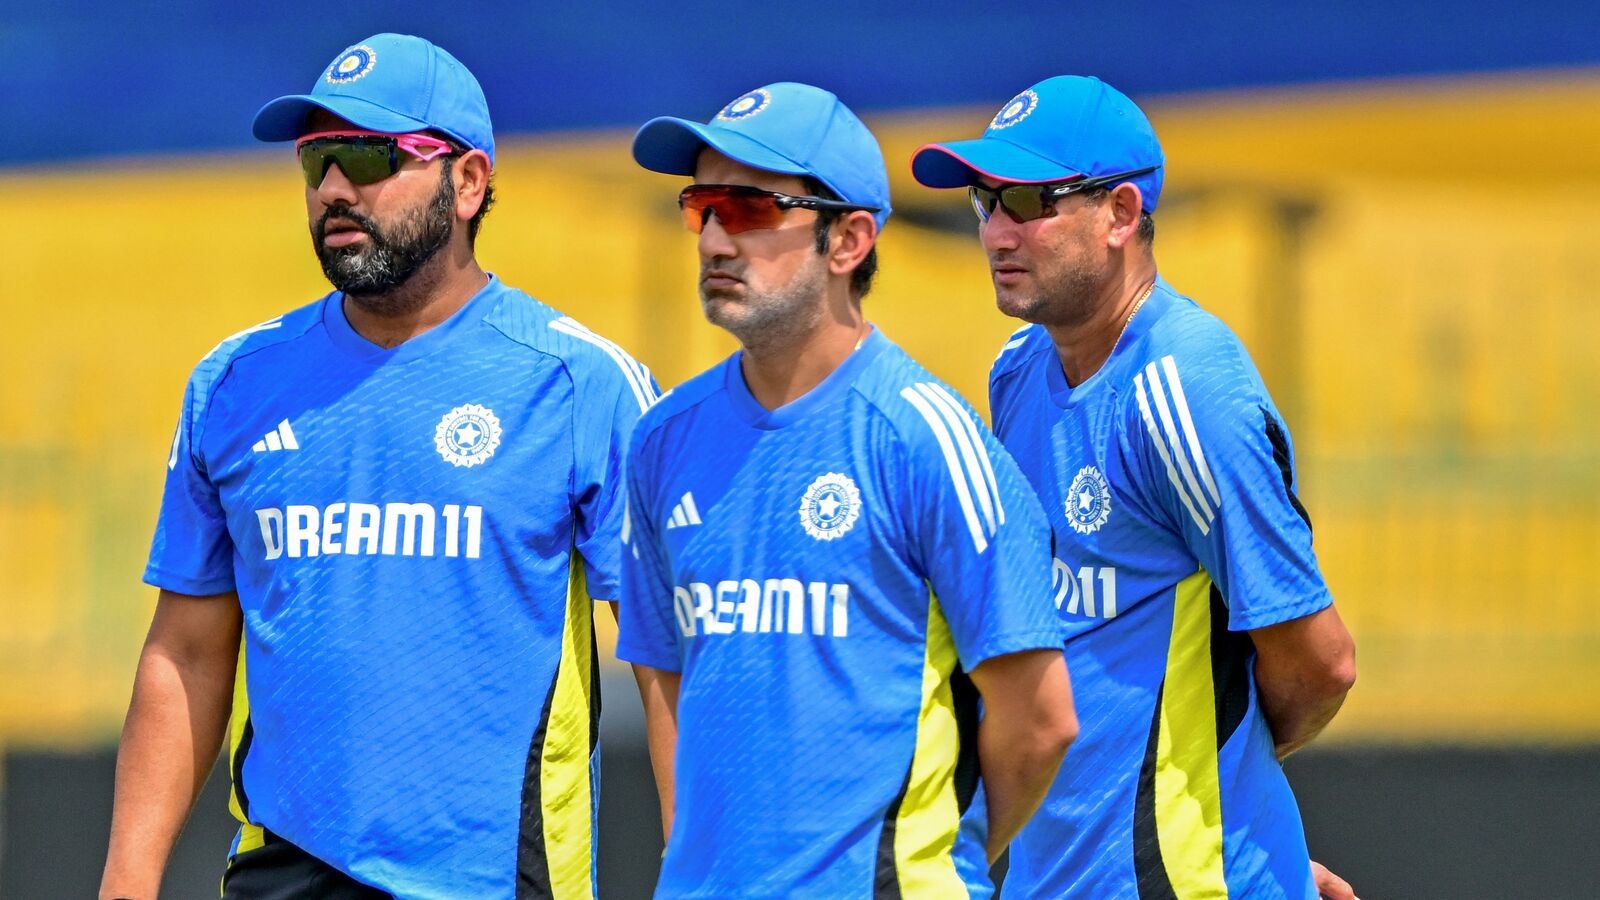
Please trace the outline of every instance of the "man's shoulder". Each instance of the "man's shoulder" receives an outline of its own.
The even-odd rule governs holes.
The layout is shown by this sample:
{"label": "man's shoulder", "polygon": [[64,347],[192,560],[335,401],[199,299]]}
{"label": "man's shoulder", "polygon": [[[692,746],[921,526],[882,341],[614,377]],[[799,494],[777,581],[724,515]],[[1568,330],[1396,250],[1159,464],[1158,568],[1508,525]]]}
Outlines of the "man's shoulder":
{"label": "man's shoulder", "polygon": [[621,382],[643,410],[656,400],[656,394],[653,379],[648,369],[613,340],[591,329],[579,321],[515,288],[506,287],[495,308],[485,316],[485,323],[514,343],[557,361],[568,370],[575,382],[593,379]]}
{"label": "man's shoulder", "polygon": [[1010,335],[1000,349],[991,367],[990,374],[991,386],[999,383],[1024,370],[1042,354],[1053,349],[1051,338],[1042,325],[1028,324],[1019,328]]}
{"label": "man's shoulder", "polygon": [[727,360],[704,371],[660,395],[659,399],[644,412],[635,430],[634,441],[641,444],[652,435],[672,427],[674,421],[719,394],[725,387]]}
{"label": "man's shoulder", "polygon": [[223,339],[202,357],[193,370],[191,382],[197,396],[209,394],[238,361],[267,349],[289,345],[305,336],[320,324],[326,296],[297,309],[271,318],[236,332]]}
{"label": "man's shoulder", "polygon": [[958,392],[897,346],[891,345],[857,383],[854,389],[873,410],[890,423],[898,442],[913,452],[928,451],[943,454],[946,440],[952,448],[970,445],[986,427],[970,403]]}
{"label": "man's shoulder", "polygon": [[1174,295],[1172,303],[1136,345],[1120,390],[1136,400],[1141,389],[1149,395],[1166,394],[1171,402],[1205,406],[1243,403],[1249,406],[1270,402],[1265,387],[1244,344],[1225,322],[1187,297]]}

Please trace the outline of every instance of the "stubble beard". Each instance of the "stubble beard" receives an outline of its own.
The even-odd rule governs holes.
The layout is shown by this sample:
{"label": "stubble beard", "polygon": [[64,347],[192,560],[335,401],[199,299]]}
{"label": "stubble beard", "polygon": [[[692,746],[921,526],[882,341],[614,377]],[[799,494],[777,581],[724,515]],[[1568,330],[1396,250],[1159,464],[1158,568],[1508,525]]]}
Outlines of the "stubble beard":
{"label": "stubble beard", "polygon": [[[701,302],[707,320],[733,334],[745,349],[759,353],[766,349],[792,345],[816,330],[822,318],[827,273],[821,255],[810,260],[781,288],[761,293],[755,293],[747,282],[734,289],[700,289]],[[722,263],[716,268],[727,268]]]}
{"label": "stubble beard", "polygon": [[[311,228],[315,251],[327,280],[357,305],[378,316],[396,317],[414,313],[429,302],[430,288],[441,277],[435,266],[428,265],[449,242],[454,232],[454,188],[449,166],[444,166],[437,191],[425,204],[406,213],[399,221],[385,228],[372,219],[344,206],[330,207]],[[356,223],[367,233],[368,240],[347,247],[329,248],[324,244],[326,222],[332,218],[342,218]]]}

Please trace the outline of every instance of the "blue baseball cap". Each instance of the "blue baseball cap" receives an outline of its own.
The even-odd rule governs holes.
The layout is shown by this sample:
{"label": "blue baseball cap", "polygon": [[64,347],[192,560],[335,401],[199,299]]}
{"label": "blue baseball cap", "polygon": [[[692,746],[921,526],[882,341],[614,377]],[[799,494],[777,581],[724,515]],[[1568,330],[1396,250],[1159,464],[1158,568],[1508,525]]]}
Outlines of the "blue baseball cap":
{"label": "blue baseball cap", "polygon": [[846,202],[878,209],[874,216],[881,231],[891,212],[886,168],[878,142],[858,117],[832,93],[810,85],[782,81],[755,89],[734,99],[705,124],[675,117],[657,117],[642,125],[633,142],[632,154],[641,167],[666,174],[693,175],[700,150],[707,146],[740,163],[775,173],[814,177]]}
{"label": "blue baseball cap", "polygon": [[397,134],[433,129],[470,148],[483,150],[493,163],[495,154],[493,134],[486,99],[478,82],[465,66],[447,52],[420,37],[383,32],[341,51],[307,94],[282,96],[267,103],[255,114],[253,136],[262,141],[292,141],[303,133],[306,119],[315,108],[324,109],[365,130]]}
{"label": "blue baseball cap", "polygon": [[1004,105],[979,139],[925,145],[912,156],[912,172],[918,182],[933,188],[966,187],[983,175],[1002,182],[1047,183],[1080,177],[1101,177],[1155,166],[1155,170],[1128,180],[1140,187],[1144,212],[1154,212],[1162,189],[1165,157],[1148,118],[1128,97],[1093,76],[1055,76],[1032,86]]}

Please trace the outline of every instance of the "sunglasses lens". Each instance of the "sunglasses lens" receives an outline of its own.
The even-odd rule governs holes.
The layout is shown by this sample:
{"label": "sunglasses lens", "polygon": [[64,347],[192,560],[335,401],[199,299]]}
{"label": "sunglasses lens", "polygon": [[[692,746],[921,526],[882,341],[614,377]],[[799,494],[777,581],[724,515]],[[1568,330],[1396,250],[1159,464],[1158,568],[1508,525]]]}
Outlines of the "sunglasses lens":
{"label": "sunglasses lens", "polygon": [[772,196],[760,191],[742,191],[734,188],[690,186],[680,194],[679,202],[685,225],[692,233],[700,234],[708,217],[714,214],[721,227],[729,234],[738,234],[750,230],[776,228],[782,223],[783,210]]}
{"label": "sunglasses lens", "polygon": [[1025,222],[1043,217],[1046,213],[1042,190],[1038,187],[1030,185],[1009,187],[999,192],[999,202],[1016,221]]}
{"label": "sunglasses lens", "polygon": [[393,152],[392,141],[366,141],[314,140],[300,146],[299,155],[307,186],[320,187],[330,165],[336,165],[352,183],[359,185],[372,184],[394,174],[396,157]]}
{"label": "sunglasses lens", "polygon": [[980,222],[987,222],[992,214],[997,200],[996,192],[979,186],[969,186],[969,199],[974,211]]}

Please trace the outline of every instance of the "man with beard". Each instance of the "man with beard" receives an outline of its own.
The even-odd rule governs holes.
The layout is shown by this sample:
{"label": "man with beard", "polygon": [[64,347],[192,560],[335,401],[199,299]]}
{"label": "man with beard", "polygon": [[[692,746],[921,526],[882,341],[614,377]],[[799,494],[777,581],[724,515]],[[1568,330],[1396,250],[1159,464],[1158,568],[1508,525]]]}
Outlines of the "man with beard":
{"label": "man with beard", "polygon": [[[925,186],[969,189],[1001,311],[1030,323],[1008,340],[992,370],[990,391],[996,432],[1043,500],[1055,533],[1055,601],[1068,628],[1067,658],[1077,682],[1083,730],[1041,810],[1013,845],[1006,892],[1025,897],[1316,897],[1299,811],[1278,761],[1312,740],[1333,717],[1355,677],[1353,647],[1316,563],[1307,513],[1297,498],[1288,431],[1241,343],[1223,324],[1158,277],[1152,246],[1165,157],[1146,117],[1129,99],[1095,78],[1059,77],[1036,84],[1006,104],[978,140],[928,145],[914,156],[913,173]],[[1349,897],[1348,886],[1321,871],[1318,884],[1332,896]]]}
{"label": "man with beard", "polygon": [[489,201],[495,142],[480,85],[450,54],[419,38],[381,33],[341,52],[307,95],[283,96],[260,109],[253,130],[260,140],[297,142],[313,245],[334,293],[225,340],[194,369],[184,400],[146,580],[161,589],[119,752],[115,811],[102,897],[153,898],[170,848],[217,754],[233,699],[228,739],[233,811],[241,822],[223,881],[225,898],[593,897],[596,696],[590,597],[616,598],[623,513],[619,475],[626,435],[656,394],[651,375],[614,345],[480,269],[473,242]]}
{"label": "man with beard", "polygon": [[652,119],[635,137],[634,158],[647,169],[694,177],[678,198],[687,227],[699,236],[701,298],[707,318],[739,339],[741,351],[670,393],[642,419],[628,451],[629,517],[618,655],[637,664],[668,839],[657,897],[825,898],[989,896],[988,865],[1037,806],[1076,728],[1058,621],[1049,604],[1049,536],[1041,511],[1014,465],[968,405],[866,321],[860,307],[876,266],[875,242],[891,210],[881,150],[867,128],[832,94],[807,85],[779,82],[739,96],[706,124],[673,118]]}

